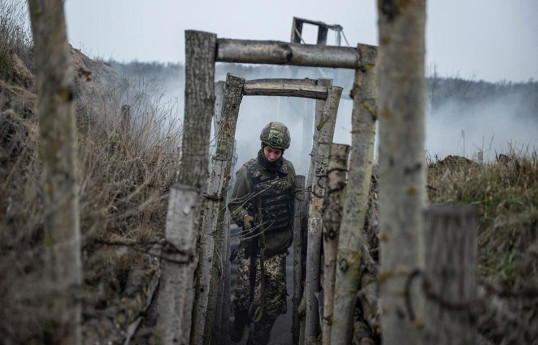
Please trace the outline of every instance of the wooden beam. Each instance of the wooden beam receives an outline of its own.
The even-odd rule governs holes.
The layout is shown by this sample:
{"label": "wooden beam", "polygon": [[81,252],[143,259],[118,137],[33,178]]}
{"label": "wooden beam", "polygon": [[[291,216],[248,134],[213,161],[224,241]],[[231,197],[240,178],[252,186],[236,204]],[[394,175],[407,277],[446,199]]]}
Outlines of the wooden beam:
{"label": "wooden beam", "polygon": [[324,46],[300,44],[295,44],[278,41],[262,41],[248,40],[226,39],[217,39],[217,52],[216,61],[225,62],[270,64],[277,64],[318,67],[345,68],[356,69],[361,67],[359,54],[356,48],[331,46]]}
{"label": "wooden beam", "polygon": [[308,79],[262,79],[258,80],[254,80],[246,81],[243,90],[244,95],[282,96],[287,96],[309,98],[325,100],[327,97],[327,87],[318,85],[316,80]]}

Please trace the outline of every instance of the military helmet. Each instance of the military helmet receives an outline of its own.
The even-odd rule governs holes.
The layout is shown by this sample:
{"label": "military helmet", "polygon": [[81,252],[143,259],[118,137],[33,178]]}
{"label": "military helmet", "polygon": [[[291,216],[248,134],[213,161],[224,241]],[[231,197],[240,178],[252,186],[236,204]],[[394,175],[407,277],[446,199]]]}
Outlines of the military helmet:
{"label": "military helmet", "polygon": [[266,145],[279,149],[284,150],[289,148],[291,140],[289,131],[287,127],[282,123],[273,121],[267,124],[263,129],[260,135],[260,140]]}

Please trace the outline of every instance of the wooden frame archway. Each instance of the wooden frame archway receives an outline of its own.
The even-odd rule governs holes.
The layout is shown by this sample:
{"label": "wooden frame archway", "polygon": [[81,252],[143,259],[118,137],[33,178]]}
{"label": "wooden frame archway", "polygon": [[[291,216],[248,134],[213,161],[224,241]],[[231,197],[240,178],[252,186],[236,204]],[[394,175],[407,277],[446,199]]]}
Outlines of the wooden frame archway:
{"label": "wooden frame archway", "polygon": [[[171,306],[160,310],[159,325],[160,331],[166,343],[173,343],[175,339],[181,343],[188,344],[190,330],[193,293],[193,276],[197,263],[196,246],[198,219],[202,197],[202,190],[208,175],[208,156],[211,121],[215,99],[214,78],[216,61],[228,62],[274,64],[355,69],[355,78],[352,93],[353,101],[353,117],[371,118],[362,124],[353,120],[352,141],[356,147],[355,158],[351,157],[351,165],[364,167],[356,170],[357,178],[349,180],[362,186],[365,182],[369,185],[371,171],[374,133],[373,126],[376,116],[376,95],[373,87],[362,88],[364,83],[372,83],[372,78],[368,72],[375,64],[377,48],[372,46],[359,44],[357,48],[291,44],[283,42],[218,39],[215,34],[196,31],[186,31],[185,102],[184,129],[178,183],[171,188],[166,230],[170,260],[164,261],[162,285],[163,307],[167,302]],[[357,132],[362,132],[367,138],[362,146],[358,144]]]}

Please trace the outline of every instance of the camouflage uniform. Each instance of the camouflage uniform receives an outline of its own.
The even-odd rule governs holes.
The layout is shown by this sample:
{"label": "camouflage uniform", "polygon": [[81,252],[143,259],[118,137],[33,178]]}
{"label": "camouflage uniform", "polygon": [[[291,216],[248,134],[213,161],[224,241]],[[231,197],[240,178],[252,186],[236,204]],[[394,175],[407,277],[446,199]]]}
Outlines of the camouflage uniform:
{"label": "camouflage uniform", "polygon": [[[281,314],[286,312],[286,273],[285,269],[286,259],[286,253],[278,254],[264,260],[265,278],[264,304],[262,317],[254,326],[254,332],[249,335],[249,341],[255,344],[265,344],[268,342],[271,329],[277,317]],[[245,248],[240,248],[238,254],[238,262],[237,281],[235,291],[235,307],[238,312],[248,313],[250,305],[250,257],[246,257],[245,252]],[[261,286],[260,282],[261,274],[259,256],[256,262],[256,283],[252,309],[255,313],[260,307]]]}
{"label": "camouflage uniform", "polygon": [[[273,323],[279,315],[286,312],[286,274],[285,267],[287,251],[291,243],[292,236],[293,204],[294,197],[293,190],[295,183],[295,170],[291,163],[283,158],[282,168],[278,172],[265,170],[259,163],[259,158],[248,161],[237,173],[237,178],[229,205],[232,217],[239,226],[243,226],[243,219],[246,214],[257,215],[253,203],[254,198],[258,191],[261,196],[266,252],[264,263],[265,275],[265,286],[262,317],[254,326],[254,330],[249,336],[248,344],[267,344]],[[237,281],[235,289],[235,297],[236,319],[238,314],[246,315],[251,307],[250,284],[250,251],[248,238],[256,234],[253,229],[247,229],[240,235],[241,243],[236,260],[238,264]],[[259,255],[256,260],[256,275],[251,319],[260,307],[261,301],[261,275]]]}

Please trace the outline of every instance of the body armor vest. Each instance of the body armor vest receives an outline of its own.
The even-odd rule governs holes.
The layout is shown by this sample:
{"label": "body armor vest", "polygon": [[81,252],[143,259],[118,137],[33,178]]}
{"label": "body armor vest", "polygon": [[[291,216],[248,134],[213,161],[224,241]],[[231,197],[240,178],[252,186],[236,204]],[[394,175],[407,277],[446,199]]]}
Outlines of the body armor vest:
{"label": "body armor vest", "polygon": [[[254,159],[247,170],[249,178],[251,182],[254,195],[260,195],[260,199],[263,218],[263,224],[266,232],[281,229],[289,229],[291,225],[291,189],[288,180],[288,176],[285,171],[279,172],[275,172],[268,177],[264,177],[258,169],[258,163]],[[257,215],[257,210],[254,209],[254,202],[251,198],[253,212]],[[283,169],[286,169],[284,164]]]}

